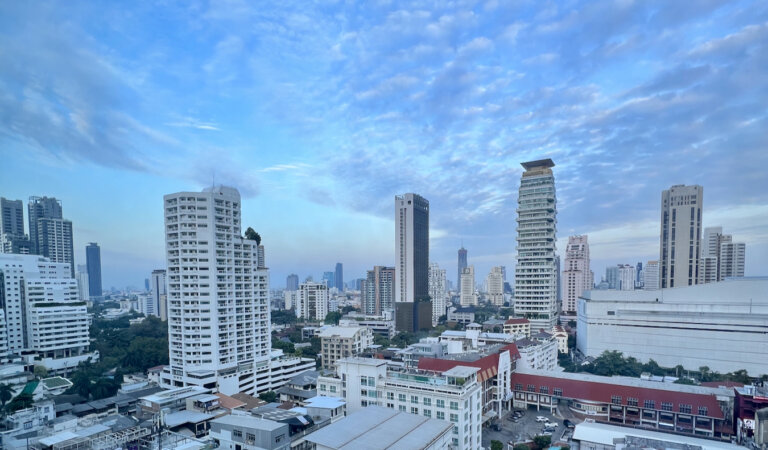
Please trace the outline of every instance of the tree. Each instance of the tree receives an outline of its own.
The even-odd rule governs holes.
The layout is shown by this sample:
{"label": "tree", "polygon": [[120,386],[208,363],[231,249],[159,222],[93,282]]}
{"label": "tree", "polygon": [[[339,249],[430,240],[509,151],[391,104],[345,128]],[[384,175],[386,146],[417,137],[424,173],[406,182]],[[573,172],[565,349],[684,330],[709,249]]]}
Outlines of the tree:
{"label": "tree", "polygon": [[271,321],[276,324],[285,325],[293,324],[297,322],[297,318],[295,312],[292,310],[277,310],[271,312]]}
{"label": "tree", "polygon": [[542,435],[538,435],[533,438],[534,443],[539,449],[543,449],[548,447],[551,443],[551,438],[550,436]]}
{"label": "tree", "polygon": [[21,393],[16,397],[8,404],[7,408],[10,413],[13,413],[19,410],[31,407],[33,405],[34,401],[32,394],[26,393]]}
{"label": "tree", "polygon": [[343,307],[341,312],[344,314],[346,314],[350,312],[356,311],[358,310],[355,306],[349,305]]}
{"label": "tree", "polygon": [[262,400],[268,403],[272,403],[276,401],[277,399],[277,394],[273,391],[268,391],[266,392],[260,393],[258,397]]}
{"label": "tree", "polygon": [[570,320],[567,322],[567,326],[571,328],[576,328],[577,326],[577,322],[574,320]]}
{"label": "tree", "polygon": [[48,371],[45,366],[37,365],[35,365],[34,368],[33,372],[36,378],[41,379],[47,377]]}
{"label": "tree", "polygon": [[261,244],[261,237],[252,227],[248,227],[246,231],[245,232],[245,238],[251,240],[255,240],[258,246],[259,245]]}
{"label": "tree", "polygon": [[516,444],[515,446],[514,444],[513,450],[530,450],[530,448],[528,445],[524,444]]}
{"label": "tree", "polygon": [[497,440],[492,440],[490,443],[490,449],[493,450],[503,450],[504,447],[502,442]]}
{"label": "tree", "polygon": [[328,312],[326,316],[324,322],[326,324],[338,325],[340,318],[341,320],[342,314],[339,312]]}
{"label": "tree", "polygon": [[0,384],[0,404],[4,408],[6,404],[13,396],[13,390],[11,386],[7,384]]}

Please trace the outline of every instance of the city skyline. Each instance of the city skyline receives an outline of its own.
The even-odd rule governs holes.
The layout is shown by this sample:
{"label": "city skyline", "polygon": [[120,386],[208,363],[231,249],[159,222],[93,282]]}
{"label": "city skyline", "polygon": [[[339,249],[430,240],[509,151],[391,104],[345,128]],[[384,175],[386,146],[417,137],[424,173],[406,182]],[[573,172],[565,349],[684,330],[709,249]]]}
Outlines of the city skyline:
{"label": "city skyline", "polygon": [[[347,281],[362,278],[373,265],[393,266],[391,197],[402,192],[418,192],[431,202],[430,256],[451,275],[456,273],[456,251],[463,243],[478,274],[486,275],[494,265],[515,266],[514,220],[521,161],[554,158],[558,197],[558,254],[562,255],[569,235],[589,234],[592,268],[598,281],[606,266],[658,260],[660,192],[676,184],[701,185],[705,190],[702,227],[721,226],[746,244],[746,275],[768,275],[768,193],[764,188],[768,154],[765,150],[766,67],[761,63],[768,39],[768,7],[760,2],[692,3],[678,9],[662,9],[659,3],[559,7],[511,6],[491,2],[472,6],[408,8],[400,4],[314,7],[286,4],[264,10],[244,4],[189,7],[132,5],[132,9],[86,4],[3,5],[0,17],[0,84],[9,95],[0,100],[1,196],[26,203],[31,195],[59,198],[73,224],[75,264],[84,264],[87,242],[100,243],[104,287],[141,286],[152,270],[163,268],[163,219],[158,210],[163,194],[224,183],[243,193],[243,224],[261,233],[269,252],[272,287],[280,287],[288,273],[319,276],[343,262]],[[153,39],[157,26],[167,30],[164,40]]]}

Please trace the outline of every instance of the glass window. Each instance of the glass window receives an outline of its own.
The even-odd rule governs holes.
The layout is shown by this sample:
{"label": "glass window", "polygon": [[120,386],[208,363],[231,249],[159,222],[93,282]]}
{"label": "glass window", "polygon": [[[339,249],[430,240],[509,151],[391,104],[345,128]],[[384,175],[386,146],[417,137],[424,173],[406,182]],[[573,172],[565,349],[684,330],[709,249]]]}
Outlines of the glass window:
{"label": "glass window", "polygon": [[411,399],[411,403],[418,404],[419,402],[418,396],[413,396],[413,395],[409,398]]}
{"label": "glass window", "polygon": [[415,407],[412,407],[411,409],[411,413],[413,414],[417,414],[419,413],[419,409]]}
{"label": "glass window", "polygon": [[627,405],[630,406],[638,406],[638,400],[637,398],[629,397],[627,400]]}
{"label": "glass window", "polygon": [[655,401],[653,400],[645,400],[644,403],[644,408],[649,409],[655,409]]}
{"label": "glass window", "polygon": [[402,402],[405,402],[406,400],[406,395],[404,394],[398,394],[398,400]]}
{"label": "glass window", "polygon": [[436,418],[440,420],[444,420],[445,418],[445,413],[442,411],[437,411],[436,414]]}
{"label": "glass window", "polygon": [[611,398],[611,403],[615,405],[621,405],[622,401],[622,397],[620,396],[612,395]]}
{"label": "glass window", "polygon": [[450,403],[450,409],[453,410],[458,410],[458,402],[452,401]]}
{"label": "glass window", "polygon": [[442,408],[446,407],[445,406],[445,401],[441,399],[437,399],[436,402],[437,407]]}
{"label": "glass window", "polygon": [[428,409],[424,409],[423,412],[424,416],[430,418],[432,417],[432,411]]}
{"label": "glass window", "polygon": [[554,388],[553,390],[553,394],[556,396],[562,396],[562,389],[560,388]]}
{"label": "glass window", "polygon": [[707,416],[708,414],[708,408],[703,406],[699,406],[698,409],[698,415],[703,416]]}
{"label": "glass window", "polygon": [[450,414],[450,421],[456,423],[458,422],[459,418],[458,419],[458,414],[452,414],[454,413]]}
{"label": "glass window", "polygon": [[689,404],[679,404],[679,411],[682,413],[690,414],[692,410],[692,406]]}
{"label": "glass window", "polygon": [[431,398],[427,397],[424,397],[423,400],[423,404],[426,406],[431,406]]}
{"label": "glass window", "polygon": [[664,411],[672,411],[673,405],[671,402],[662,402],[661,405],[661,409]]}
{"label": "glass window", "polygon": [[522,384],[518,383],[516,383],[514,387],[514,389],[518,391],[523,390],[523,388]]}

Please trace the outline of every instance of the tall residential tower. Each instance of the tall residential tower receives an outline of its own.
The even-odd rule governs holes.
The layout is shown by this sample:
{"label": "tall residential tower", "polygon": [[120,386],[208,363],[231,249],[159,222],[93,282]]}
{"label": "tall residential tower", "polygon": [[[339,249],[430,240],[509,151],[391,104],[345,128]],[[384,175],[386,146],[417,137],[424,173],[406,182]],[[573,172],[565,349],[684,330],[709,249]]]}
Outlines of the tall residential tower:
{"label": "tall residential tower", "polygon": [[102,297],[102,276],[101,271],[100,248],[97,243],[90,243],[86,248],[86,262],[89,284],[89,297]]}
{"label": "tall residential tower", "polygon": [[674,185],[668,190],[662,191],[661,206],[660,263],[660,288],[667,288],[678,287],[698,284],[701,252],[701,234],[703,195],[703,187],[698,185]]}
{"label": "tall residential tower", "polygon": [[577,235],[569,237],[565,253],[565,257],[563,275],[565,281],[563,294],[564,300],[562,309],[564,315],[575,316],[577,301],[584,291],[592,289],[594,281],[593,273],[590,269],[590,259],[588,239],[588,235]]}
{"label": "tall residential tower", "polygon": [[458,261],[457,280],[457,284],[456,288],[459,293],[461,292],[461,275],[463,271],[468,265],[467,254],[467,250],[462,246],[458,251]]}
{"label": "tall residential tower", "polygon": [[431,326],[431,305],[428,305],[427,317],[420,317],[419,311],[426,312],[427,307],[418,303],[428,303],[429,238],[429,202],[424,198],[414,193],[409,193],[395,197],[395,254],[396,260],[395,293],[396,327],[401,331],[417,331]]}

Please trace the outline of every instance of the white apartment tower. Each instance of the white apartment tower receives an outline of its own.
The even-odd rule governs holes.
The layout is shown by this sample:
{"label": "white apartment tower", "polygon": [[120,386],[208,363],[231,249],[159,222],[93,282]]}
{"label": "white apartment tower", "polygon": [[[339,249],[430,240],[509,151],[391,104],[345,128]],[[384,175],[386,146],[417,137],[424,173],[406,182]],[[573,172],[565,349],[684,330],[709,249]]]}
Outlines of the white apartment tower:
{"label": "white apartment tower", "polygon": [[660,288],[680,287],[698,284],[702,237],[701,232],[703,196],[703,187],[698,185],[676,185],[662,192],[661,209],[660,256]]}
{"label": "white apartment tower", "polygon": [[645,290],[655,290],[659,289],[659,261],[648,261],[644,267],[643,272],[644,283],[643,288]]}
{"label": "white apartment tower", "polygon": [[620,290],[629,291],[634,290],[636,277],[636,266],[629,264],[623,264],[618,266],[619,288]]}
{"label": "white apartment tower", "polygon": [[167,304],[166,281],[166,270],[159,269],[152,271],[150,281],[150,294],[152,303],[154,307],[155,313],[162,320],[167,320]]}
{"label": "white apartment tower", "polygon": [[321,282],[306,281],[300,284],[297,299],[296,311],[297,317],[307,320],[324,320],[329,311],[329,290],[325,280]]}
{"label": "white apartment tower", "polygon": [[734,243],[731,235],[722,233],[722,227],[717,227],[708,227],[704,229],[704,238],[702,244],[698,283],[702,284],[721,281],[729,277],[744,277],[745,243]]}
{"label": "white apartment tower", "polygon": [[78,265],[78,269],[75,276],[77,283],[79,295],[82,301],[87,301],[90,299],[89,286],[89,278],[86,265]]}
{"label": "white apartment tower", "polygon": [[557,321],[558,312],[557,297],[557,277],[555,260],[556,240],[556,201],[555,182],[552,168],[556,164],[550,159],[521,163],[526,171],[522,174],[518,197],[517,240],[517,265],[515,271],[515,316],[530,319],[532,329],[551,329]]}
{"label": "white apartment tower", "polygon": [[470,306],[477,305],[477,296],[475,292],[475,273],[473,265],[470,265],[462,270],[461,281],[460,302],[461,306]]}
{"label": "white apartment tower", "polygon": [[498,306],[502,306],[504,303],[504,290],[503,292],[504,278],[503,271],[501,266],[495,266],[497,267],[492,267],[490,272],[486,278],[486,283],[489,302],[493,305]]}
{"label": "white apartment tower", "polygon": [[745,267],[745,243],[723,242],[720,246],[720,250],[718,264],[719,280],[722,281],[730,277],[744,277]]}
{"label": "white apartment tower", "polygon": [[438,321],[441,316],[446,314],[448,297],[447,290],[446,269],[441,269],[437,263],[431,263],[429,267],[429,296],[431,297],[432,305],[432,320],[433,326],[437,325]]}
{"label": "white apartment tower", "polygon": [[569,236],[568,244],[566,248],[563,275],[565,281],[564,290],[564,294],[563,313],[569,315],[576,315],[576,310],[577,300],[585,290],[591,290],[594,282],[593,275],[590,269],[590,259],[588,239],[588,235],[577,235],[575,236]]}
{"label": "white apartment tower", "polygon": [[200,192],[180,192],[164,196],[170,365],[167,377],[162,377],[164,387],[200,386],[228,395],[240,392],[254,394],[256,372],[268,368],[270,352],[270,312],[267,268],[259,264],[259,251],[256,241],[243,238],[241,234],[241,204],[239,192],[232,187],[216,186]]}

